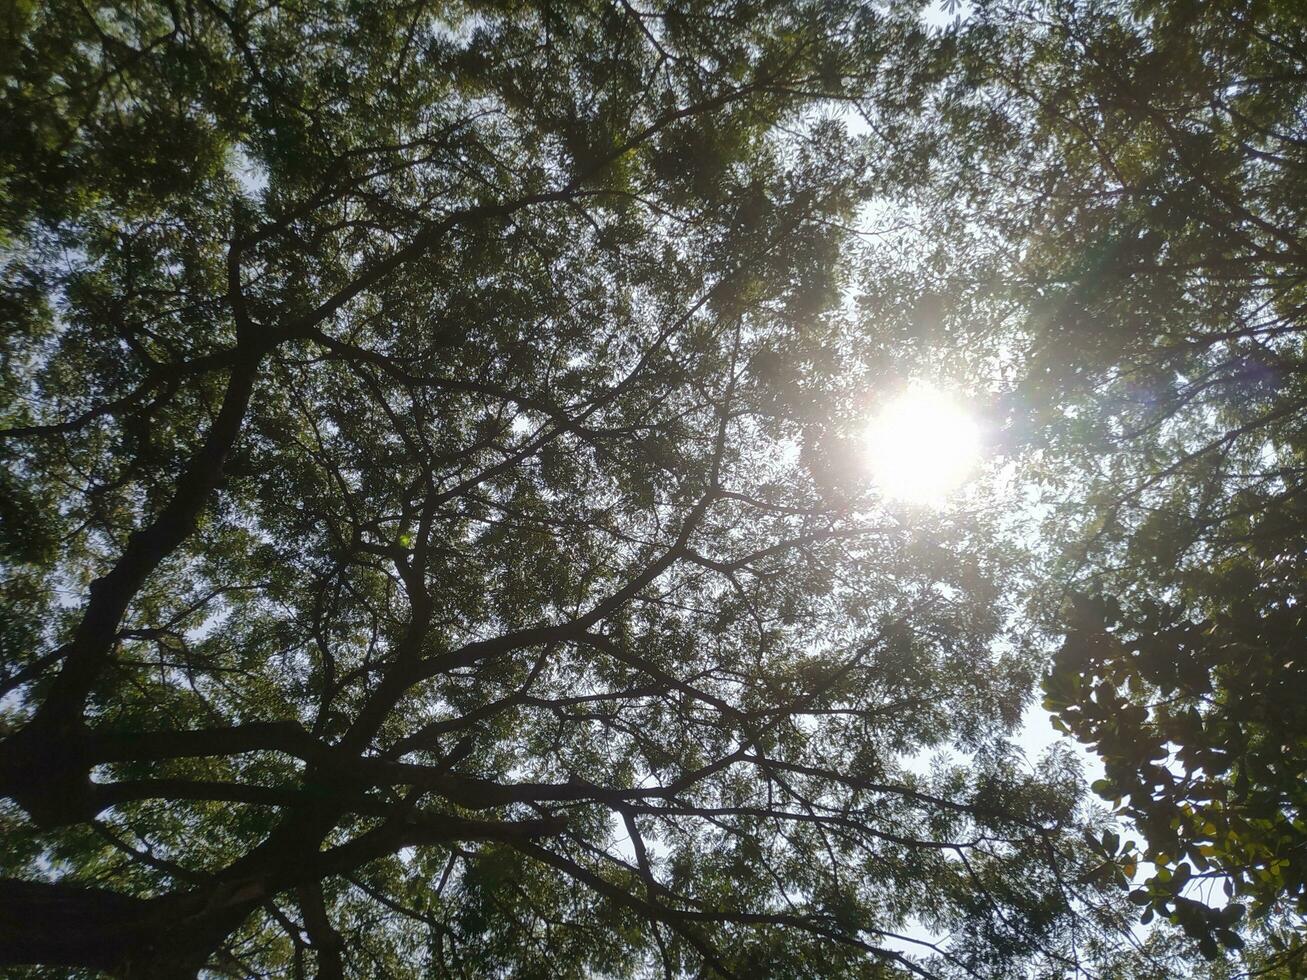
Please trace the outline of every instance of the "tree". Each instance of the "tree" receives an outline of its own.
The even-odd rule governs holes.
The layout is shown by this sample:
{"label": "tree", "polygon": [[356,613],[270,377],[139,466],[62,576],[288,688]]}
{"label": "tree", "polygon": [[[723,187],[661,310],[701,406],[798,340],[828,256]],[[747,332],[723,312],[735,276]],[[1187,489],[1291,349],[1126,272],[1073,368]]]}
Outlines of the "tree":
{"label": "tree", "polygon": [[[1025,768],[1008,744],[1036,671],[1024,648],[1000,642],[1008,611],[999,588],[1016,558],[977,515],[895,517],[858,472],[855,441],[867,406],[866,337],[839,300],[857,259],[844,229],[857,208],[928,157],[907,126],[952,56],[953,35],[927,35],[911,12],[848,3],[546,4],[138,2],[108,8],[58,2],[10,7],[4,60],[4,627],[0,962],[140,977],[223,975],[801,976],[1020,975],[1110,953],[1122,918],[1103,888],[1122,871],[1082,842],[1073,768],[1064,755]],[[874,135],[849,136],[840,106],[860,110]],[[908,760],[947,747],[964,755],[913,767]]]}
{"label": "tree", "polygon": [[1207,956],[1244,942],[1235,927],[1247,907],[1280,950],[1266,965],[1300,970],[1307,905],[1307,720],[1302,659],[1304,386],[1303,359],[1307,150],[1303,111],[1307,28],[1295,3],[996,3],[977,4],[949,113],[955,131],[945,224],[971,223],[976,251],[954,268],[947,317],[973,316],[970,337],[1001,343],[1010,377],[1006,398],[1012,444],[1040,485],[1059,562],[1041,586],[1044,623],[1065,637],[1044,685],[1057,724],[1096,748],[1107,774],[1095,787],[1145,838],[1136,855],[1156,865],[1134,896],[1148,921],[1159,911],[1197,938]]}

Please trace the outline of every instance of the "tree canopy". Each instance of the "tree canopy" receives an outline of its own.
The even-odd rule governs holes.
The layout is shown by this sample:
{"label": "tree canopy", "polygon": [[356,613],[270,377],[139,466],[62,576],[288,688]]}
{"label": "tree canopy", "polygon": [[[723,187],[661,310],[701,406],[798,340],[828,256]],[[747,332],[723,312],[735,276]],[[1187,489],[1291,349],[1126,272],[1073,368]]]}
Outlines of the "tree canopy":
{"label": "tree canopy", "polygon": [[1057,725],[1093,746],[1106,771],[1094,785],[1144,838],[1132,857],[1154,864],[1134,896],[1146,923],[1157,912],[1181,924],[1209,956],[1244,943],[1234,927],[1250,909],[1287,970],[1300,971],[1307,900],[1307,719],[1302,656],[1304,416],[1303,360],[1307,155],[1306,21],[1293,3],[996,3],[978,4],[968,35],[970,67],[953,82],[950,189],[961,188],[941,223],[969,222],[973,256],[952,266],[951,317],[974,316],[970,343],[1013,351],[1005,404],[1013,450],[1043,490],[1053,557],[1040,617],[1063,641],[1043,685]]}
{"label": "tree canopy", "polygon": [[[20,976],[231,977],[1166,977],[1201,969],[1171,919],[1210,957],[1255,938],[1244,964],[1292,976],[1307,893],[1299,553],[1305,26],[1290,4],[979,3],[951,28],[930,27],[919,3],[785,0],[628,4],[316,0],[83,3],[19,0],[4,17],[0,135],[0,262],[0,963]],[[878,398],[923,372],[973,386],[1004,470],[942,509],[898,507],[867,478],[862,435]],[[1014,743],[1039,683],[1059,726],[1096,747],[1106,770],[1096,789],[1144,840],[1137,846],[1082,789],[1079,762],[1065,746],[1028,760]],[[1196,888],[1220,879],[1228,903]]]}
{"label": "tree canopy", "polygon": [[[1303,475],[1304,188],[1307,166],[1303,136],[1307,27],[1294,4],[1053,4],[1032,14],[1007,3],[985,7],[971,37],[985,54],[994,92],[1014,102],[972,97],[960,117],[1006,136],[968,141],[977,158],[1025,160],[1011,189],[974,186],[981,211],[1002,199],[1002,238],[1017,260],[997,263],[1019,306],[1024,350],[1016,396],[1040,418],[1035,436],[1046,472],[1069,489],[1056,508],[1062,565],[1051,574],[1074,591],[1062,609],[1050,609],[1068,635],[1046,682],[1048,703],[1065,729],[1094,744],[1107,770],[1096,791],[1120,805],[1146,840],[1140,852],[1158,867],[1135,899],[1178,920],[1214,954],[1218,942],[1241,945],[1231,927],[1247,908],[1290,931],[1272,937],[1294,947],[1307,907],[1307,722],[1302,695]],[[1222,883],[1216,892],[1192,884]]]}

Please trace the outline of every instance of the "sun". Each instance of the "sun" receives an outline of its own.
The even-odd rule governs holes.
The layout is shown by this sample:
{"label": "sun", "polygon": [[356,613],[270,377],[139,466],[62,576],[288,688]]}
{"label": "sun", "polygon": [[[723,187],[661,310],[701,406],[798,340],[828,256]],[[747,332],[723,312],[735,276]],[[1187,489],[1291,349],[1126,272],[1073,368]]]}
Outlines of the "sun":
{"label": "sun", "polygon": [[977,424],[952,395],[928,384],[916,383],[885,403],[867,427],[866,442],[872,476],[884,496],[905,503],[939,506],[963,484],[975,468],[980,452],[980,434]]}

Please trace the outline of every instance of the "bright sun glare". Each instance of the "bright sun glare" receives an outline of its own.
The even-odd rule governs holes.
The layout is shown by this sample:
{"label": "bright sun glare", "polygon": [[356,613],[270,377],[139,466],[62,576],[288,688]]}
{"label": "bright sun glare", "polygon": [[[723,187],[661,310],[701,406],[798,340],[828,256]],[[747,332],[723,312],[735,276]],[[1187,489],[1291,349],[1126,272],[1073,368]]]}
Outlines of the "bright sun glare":
{"label": "bright sun glare", "polygon": [[915,384],[884,404],[868,427],[866,437],[872,475],[885,497],[908,503],[939,505],[966,480],[976,464],[980,449],[979,431],[975,422],[951,395],[927,384]]}

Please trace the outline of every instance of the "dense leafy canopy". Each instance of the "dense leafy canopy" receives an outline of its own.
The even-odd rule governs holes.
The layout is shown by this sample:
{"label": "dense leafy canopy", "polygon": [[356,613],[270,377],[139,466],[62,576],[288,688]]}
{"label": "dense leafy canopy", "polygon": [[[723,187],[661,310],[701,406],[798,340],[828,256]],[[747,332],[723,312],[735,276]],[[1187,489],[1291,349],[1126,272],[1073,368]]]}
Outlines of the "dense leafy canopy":
{"label": "dense leafy canopy", "polygon": [[[950,30],[928,29],[916,4],[747,0],[666,5],[323,0],[83,3],[19,0],[4,14],[0,178],[0,964],[38,976],[284,976],[1165,977],[1199,972],[1177,922],[1208,957],[1251,940],[1242,968],[1296,975],[1307,896],[1307,721],[1301,696],[1303,372],[1307,25],[1293,3],[981,2]],[[983,391],[1001,478],[937,511],[883,502],[868,477],[862,433],[877,401],[917,374]],[[1032,764],[1011,743],[1039,679],[1057,724],[1096,748],[1106,772],[1095,788],[1137,829],[1135,845],[1082,798],[1075,759],[1063,748]]]}
{"label": "dense leafy canopy", "polygon": [[1303,365],[1307,258],[1307,21],[1296,3],[995,3],[978,4],[968,35],[968,67],[955,82],[950,187],[964,190],[943,209],[941,242],[967,237],[975,251],[951,268],[949,315],[969,320],[972,347],[1007,351],[1006,403],[1014,448],[1039,486],[1058,565],[1048,569],[1041,614],[1065,640],[1045,681],[1047,702],[1062,729],[1093,745],[1106,770],[1095,789],[1129,817],[1144,843],[1119,857],[1154,863],[1135,895],[1146,922],[1159,912],[1184,926],[1208,955],[1243,942],[1234,927],[1248,909],[1282,951],[1272,961],[1300,970],[1307,890],[1307,661],[1302,657],[1307,420]]}
{"label": "dense leafy canopy", "polygon": [[1060,755],[1033,770],[1008,745],[1038,667],[1020,645],[997,643],[1008,612],[998,589],[1011,559],[982,518],[901,519],[878,503],[857,457],[875,361],[843,298],[857,261],[846,229],[860,206],[901,178],[926,151],[908,126],[951,59],[952,39],[924,31],[914,13],[855,3],[691,3],[653,12],[622,4],[141,2],[107,8],[55,2],[11,7],[4,60],[4,620],[0,961],[127,975],[447,976],[1017,974],[1111,951],[1123,916],[1104,889],[1118,873],[1082,842],[1073,770]]}

